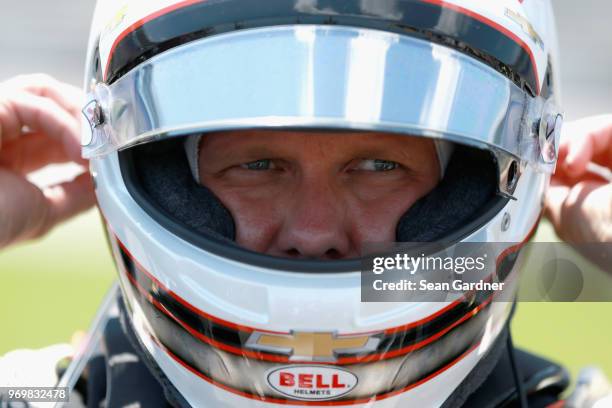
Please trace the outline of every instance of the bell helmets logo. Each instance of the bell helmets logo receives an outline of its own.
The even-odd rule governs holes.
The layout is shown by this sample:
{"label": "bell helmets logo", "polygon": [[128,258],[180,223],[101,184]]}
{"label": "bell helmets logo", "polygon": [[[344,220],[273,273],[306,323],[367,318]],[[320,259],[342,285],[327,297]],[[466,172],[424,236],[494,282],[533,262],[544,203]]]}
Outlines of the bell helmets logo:
{"label": "bell helmets logo", "polygon": [[354,374],[345,370],[327,366],[311,365],[296,365],[283,367],[270,371],[267,376],[267,381],[271,388],[292,399],[314,401],[328,400],[335,399],[347,394],[356,387],[358,380]]}

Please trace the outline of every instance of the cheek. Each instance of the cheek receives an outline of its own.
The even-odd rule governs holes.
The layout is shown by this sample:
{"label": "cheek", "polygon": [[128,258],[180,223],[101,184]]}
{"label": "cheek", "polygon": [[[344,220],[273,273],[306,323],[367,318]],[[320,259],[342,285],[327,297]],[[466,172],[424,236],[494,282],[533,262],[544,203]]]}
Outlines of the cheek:
{"label": "cheek", "polygon": [[371,243],[392,242],[396,241],[396,230],[400,219],[409,209],[417,201],[431,191],[435,185],[412,186],[402,189],[397,189],[380,196],[373,200],[355,200],[351,205],[354,223],[353,228],[356,244],[361,248],[364,244]]}
{"label": "cheek", "polygon": [[375,202],[371,202],[366,204],[360,204],[358,209],[352,212],[359,215],[351,217],[354,226],[355,236],[354,240],[357,247],[362,248],[364,244],[371,243],[391,242],[395,241],[396,235],[395,233],[397,224],[404,211],[405,205],[398,205],[394,203]]}
{"label": "cheek", "polygon": [[221,191],[215,192],[216,195],[230,212],[234,220],[236,235],[236,243],[240,246],[253,251],[265,253],[273,242],[281,224],[282,216],[282,198],[277,197],[273,200],[269,199],[270,195],[265,194],[253,197],[252,192],[241,191],[242,189]]}

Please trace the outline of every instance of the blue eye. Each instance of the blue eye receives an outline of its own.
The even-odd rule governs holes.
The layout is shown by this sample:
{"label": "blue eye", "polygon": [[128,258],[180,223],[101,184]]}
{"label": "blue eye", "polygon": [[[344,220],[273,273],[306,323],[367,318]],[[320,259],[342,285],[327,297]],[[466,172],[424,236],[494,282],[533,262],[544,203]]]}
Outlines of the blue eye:
{"label": "blue eye", "polygon": [[391,161],[383,160],[375,159],[377,160],[369,159],[365,159],[360,161],[356,168],[358,170],[368,171],[383,172],[394,170],[398,168],[399,164],[395,162]]}
{"label": "blue eye", "polygon": [[275,167],[273,165],[270,159],[264,159],[260,160],[259,160],[247,163],[241,165],[242,168],[249,170],[261,171],[262,170],[269,170]]}

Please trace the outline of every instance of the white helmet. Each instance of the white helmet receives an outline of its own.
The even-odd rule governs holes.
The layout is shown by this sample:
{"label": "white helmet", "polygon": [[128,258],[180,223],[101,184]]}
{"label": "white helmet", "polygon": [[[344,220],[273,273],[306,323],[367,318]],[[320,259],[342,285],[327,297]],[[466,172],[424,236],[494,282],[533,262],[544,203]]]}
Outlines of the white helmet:
{"label": "white helmet", "polygon": [[[91,161],[99,207],[107,226],[131,328],[154,370],[182,403],[193,406],[239,407],[355,405],[372,407],[457,406],[477,387],[498,358],[513,305],[509,302],[476,301],[381,303],[360,302],[360,260],[302,260],[278,258],[239,248],[234,242],[234,222],[226,207],[205,188],[194,183],[182,141],[184,136],[224,130],[249,129],[346,129],[414,135],[453,143],[455,148],[442,183],[408,211],[397,226],[397,241],[442,242],[526,242],[540,219],[543,195],[555,163],[559,128],[556,33],[550,0],[277,0],[141,1],[107,0],[98,2],[90,40],[85,84],[91,98],[84,111],[89,123],[83,136],[84,153]],[[518,246],[509,244],[500,257],[504,279],[513,274]]]}

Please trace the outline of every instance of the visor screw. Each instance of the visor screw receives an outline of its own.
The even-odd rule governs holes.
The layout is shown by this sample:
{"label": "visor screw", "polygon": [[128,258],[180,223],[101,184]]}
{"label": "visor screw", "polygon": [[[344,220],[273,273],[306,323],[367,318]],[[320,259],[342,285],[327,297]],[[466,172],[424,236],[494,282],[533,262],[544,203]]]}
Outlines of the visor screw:
{"label": "visor screw", "polygon": [[97,127],[105,123],[105,119],[102,107],[98,104],[97,103],[94,109],[94,116],[93,118],[95,127]]}
{"label": "visor screw", "polygon": [[502,231],[505,232],[509,229],[511,222],[511,218],[510,214],[506,212],[503,217],[501,227]]}
{"label": "visor screw", "polygon": [[506,183],[507,191],[511,193],[515,191],[514,190],[518,181],[519,170],[517,161],[515,160],[510,163],[509,169],[508,167],[507,178]]}

